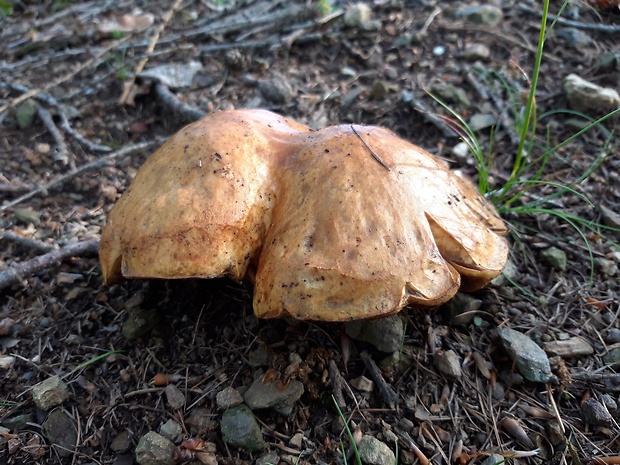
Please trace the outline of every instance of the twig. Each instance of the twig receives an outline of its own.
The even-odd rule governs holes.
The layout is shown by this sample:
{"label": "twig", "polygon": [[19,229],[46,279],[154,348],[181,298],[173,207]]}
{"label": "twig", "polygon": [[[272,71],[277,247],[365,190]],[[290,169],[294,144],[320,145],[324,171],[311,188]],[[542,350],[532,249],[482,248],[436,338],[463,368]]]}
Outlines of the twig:
{"label": "twig", "polygon": [[403,431],[398,428],[394,428],[394,431],[396,434],[410,450],[412,450],[420,462],[420,463],[424,465],[428,465],[430,462],[426,456],[421,450],[411,436],[405,431]]}
{"label": "twig", "polygon": [[65,142],[65,138],[56,125],[50,112],[34,101],[35,107],[38,115],[41,120],[54,140],[57,146],[54,150],[54,154],[53,156],[54,160],[59,161],[64,165],[72,164],[71,165],[73,169],[75,166],[74,161],[75,157],[71,153]]}
{"label": "twig", "polygon": [[162,33],[170,21],[176,10],[180,7],[182,0],[175,0],[174,4],[173,4],[164,16],[155,33],[152,37],[150,41],[144,56],[140,61],[134,70],[134,74],[132,78],[124,84],[123,91],[119,100],[119,105],[134,105],[134,99],[135,79],[138,74],[142,72],[157,44]]}
{"label": "twig", "polygon": [[165,106],[175,113],[183,117],[186,121],[191,122],[195,121],[206,115],[206,112],[198,108],[188,104],[182,101],[163,84],[161,82],[157,82],[154,86],[155,93],[162,103]]}
{"label": "twig", "polygon": [[[55,108],[60,119],[60,127],[80,143],[84,145],[87,150],[95,152],[108,152],[112,150],[110,147],[92,142],[87,139],[78,132],[71,126],[63,106],[51,95],[43,92],[34,97],[37,100],[45,104]],[[5,87],[9,87],[20,92],[26,93],[31,90],[25,85],[15,83],[7,84],[0,83],[0,88]]]}
{"label": "twig", "polygon": [[[560,24],[572,27],[578,29],[601,32],[608,33],[616,33],[620,32],[620,25],[609,25],[589,23],[584,23],[563,18],[552,14],[547,15],[549,21],[555,21]],[[519,4],[518,6],[520,10],[542,17],[542,13],[539,11],[529,7],[523,4]]]}
{"label": "twig", "polygon": [[370,152],[374,159],[386,169],[391,172],[391,169],[383,162],[379,156],[367,143],[361,136],[355,128],[353,124],[350,125],[350,126],[352,130],[355,134],[362,142],[364,145]]}
{"label": "twig", "polygon": [[367,352],[362,352],[360,356],[366,368],[377,385],[385,402],[391,409],[395,409],[398,402],[398,394],[388,385],[375,362]]}
{"label": "twig", "polygon": [[617,456],[600,456],[592,458],[591,462],[589,462],[593,465],[616,465],[620,464],[620,455],[615,455]]}
{"label": "twig", "polygon": [[90,238],[83,241],[67,245],[62,248],[34,258],[25,262],[15,264],[11,266],[6,270],[0,273],[0,290],[18,283],[27,277],[39,271],[56,266],[66,259],[75,256],[89,255],[97,253],[100,241],[96,238]]}
{"label": "twig", "polygon": [[107,53],[111,50],[128,41],[130,36],[128,36],[113,42],[101,50],[90,59],[78,66],[73,70],[66,74],[58,78],[39,88],[33,89],[17,97],[6,104],[0,107],[0,114],[1,114],[10,108],[12,108],[27,100],[51,89],[71,79],[82,71],[90,67],[97,62]]}
{"label": "twig", "polygon": [[343,384],[343,379],[340,373],[334,360],[330,360],[328,365],[329,369],[330,383],[332,387],[334,397],[339,408],[343,411],[346,407],[346,402],[345,402],[342,390]]}
{"label": "twig", "polygon": [[82,166],[63,175],[57,177],[44,185],[37,188],[1,206],[0,207],[0,212],[5,211],[37,195],[48,191],[53,188],[86,171],[98,168],[104,166],[114,159],[127,155],[140,150],[148,149],[155,145],[161,144],[166,138],[159,138],[154,140],[135,144],[124,147],[104,157]]}
{"label": "twig", "polygon": [[52,252],[55,248],[50,245],[40,241],[17,233],[12,231],[0,231],[0,239],[5,239],[10,240],[24,246],[38,250],[45,253]]}
{"label": "twig", "polygon": [[85,146],[86,150],[92,152],[108,152],[112,150],[112,148],[108,146],[95,143],[87,139],[71,126],[66,114],[61,107],[58,107],[58,115],[60,119],[60,127],[67,133],[81,144]]}

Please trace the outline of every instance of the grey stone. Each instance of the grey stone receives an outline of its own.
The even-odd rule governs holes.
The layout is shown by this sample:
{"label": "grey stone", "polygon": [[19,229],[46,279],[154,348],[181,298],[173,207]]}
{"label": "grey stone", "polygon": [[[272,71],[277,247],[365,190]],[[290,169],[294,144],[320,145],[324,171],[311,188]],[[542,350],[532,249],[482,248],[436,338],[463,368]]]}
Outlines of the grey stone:
{"label": "grey stone", "polygon": [[304,434],[300,432],[293,435],[289,441],[289,446],[294,447],[300,450],[303,444]]}
{"label": "grey stone", "polygon": [[139,465],[172,465],[175,463],[174,458],[176,449],[173,443],[164,437],[153,431],[150,431],[141,437],[135,451],[136,455],[136,460]]}
{"label": "grey stone", "polygon": [[544,250],[543,250],[541,254],[545,261],[553,268],[559,271],[565,271],[567,267],[567,258],[566,253],[562,250],[558,248],[554,247],[550,247]]}
{"label": "grey stone", "polygon": [[436,353],[435,358],[435,364],[440,372],[449,378],[454,379],[459,379],[462,375],[461,365],[459,356],[452,350],[445,351],[441,350]]}
{"label": "grey stone", "polygon": [[369,343],[382,352],[394,352],[400,349],[403,340],[404,330],[402,321],[398,315],[394,315],[389,317],[373,320],[359,320],[345,323],[345,331],[351,338]]}
{"label": "grey stone", "polygon": [[115,436],[110,445],[111,449],[116,452],[124,452],[128,450],[131,446],[131,434],[127,431],[121,431]]}
{"label": "grey stone", "polygon": [[280,458],[277,452],[275,451],[271,451],[267,453],[256,459],[255,465],[274,465],[279,463],[280,462]]}
{"label": "grey stone", "polygon": [[14,215],[16,220],[24,224],[32,224],[37,227],[40,223],[40,213],[31,209],[27,208],[19,208],[14,210]]}
{"label": "grey stone", "polygon": [[479,43],[470,43],[465,47],[463,55],[466,59],[471,61],[480,60],[488,60],[491,54],[490,49],[487,45]]}
{"label": "grey stone", "polygon": [[502,273],[495,278],[489,284],[494,287],[502,287],[509,283],[515,280],[519,273],[517,266],[509,259],[504,267]]}
{"label": "grey stone", "polygon": [[384,443],[372,436],[368,435],[364,435],[361,440],[358,449],[360,457],[363,463],[367,465],[392,465],[396,463],[395,455],[391,449]]}
{"label": "grey stone", "polygon": [[497,454],[493,454],[484,460],[481,464],[482,465],[502,465],[506,463],[506,459],[501,455]]}
{"label": "grey stone", "polygon": [[497,118],[494,114],[480,113],[476,113],[470,117],[468,124],[471,130],[475,132],[480,130],[489,128],[493,126],[497,123]]}
{"label": "grey stone", "polygon": [[10,429],[2,426],[0,426],[0,447],[2,447],[7,443],[9,439]]}
{"label": "grey stone", "polygon": [[605,365],[607,365],[612,368],[616,368],[620,367],[620,344],[615,344],[615,345],[608,347],[608,352],[603,355],[602,359]]}
{"label": "grey stone", "polygon": [[55,452],[62,457],[67,457],[71,455],[73,450],[76,446],[78,436],[75,424],[68,414],[63,409],[56,409],[49,414],[47,419],[42,424],[43,431],[48,441],[57,447]]}
{"label": "grey stone", "polygon": [[466,6],[458,8],[454,13],[456,17],[461,18],[476,24],[491,26],[495,26],[502,22],[503,18],[503,13],[500,7],[489,4],[481,4],[483,5]]}
{"label": "grey stone", "polygon": [[605,225],[615,228],[620,228],[620,214],[609,208],[599,204],[599,209],[601,213],[602,218]]}
{"label": "grey stone", "polygon": [[611,88],[605,88],[586,80],[575,74],[569,74],[564,80],[563,88],[570,105],[573,109],[587,113],[590,111],[597,113],[614,110],[620,106],[620,96],[616,90]]}
{"label": "grey stone", "polygon": [[158,312],[154,309],[146,309],[138,307],[130,310],[126,319],[123,323],[121,333],[129,341],[137,339],[152,329],[158,322],[160,317]]}
{"label": "grey stone", "polygon": [[559,37],[564,41],[566,45],[570,47],[577,48],[589,45],[592,41],[592,38],[586,33],[578,29],[574,28],[561,28],[554,31],[555,36]]}
{"label": "grey stone", "polygon": [[460,142],[451,149],[451,153],[460,161],[466,161],[471,155],[469,145],[465,142]]}
{"label": "grey stone", "polygon": [[166,399],[171,408],[177,410],[182,408],[185,404],[186,400],[184,395],[181,391],[175,384],[170,384],[165,387],[164,392],[166,396]]}
{"label": "grey stone", "polygon": [[27,425],[27,424],[35,421],[33,414],[22,414],[16,416],[7,418],[3,420],[1,424],[5,427],[14,432],[18,432],[24,429]]}
{"label": "grey stone", "polygon": [[231,387],[227,387],[219,391],[216,395],[216,403],[218,410],[225,410],[234,407],[243,403],[243,399],[239,392],[235,389]]}
{"label": "grey stone", "polygon": [[609,328],[604,334],[604,341],[608,344],[615,344],[620,342],[620,329],[616,328]]}
{"label": "grey stone", "polygon": [[240,405],[225,411],[222,416],[221,425],[222,438],[226,443],[243,450],[251,452],[265,450],[267,446],[259,426],[251,410],[245,405]]}
{"label": "grey stone", "polygon": [[545,351],[527,336],[515,330],[504,328],[498,328],[497,332],[507,353],[515,363],[519,371],[525,379],[533,382],[546,383],[550,380],[551,374],[551,370],[549,361]]}
{"label": "grey stone", "polygon": [[599,73],[607,73],[620,70],[620,51],[608,51],[599,56],[596,62],[596,68]]}
{"label": "grey stone", "polygon": [[26,129],[31,126],[35,115],[37,111],[33,100],[29,99],[24,102],[18,106],[15,111],[16,120],[20,129]]}
{"label": "grey stone", "polygon": [[352,379],[349,383],[351,386],[359,391],[366,392],[370,392],[374,389],[374,385],[373,381],[369,379],[364,376],[359,376],[359,377]]}
{"label": "grey stone", "polygon": [[613,421],[613,417],[604,405],[594,398],[588,398],[581,406],[581,415],[583,420],[588,424],[594,426],[610,426]]}
{"label": "grey stone", "polygon": [[443,101],[459,104],[465,106],[470,106],[471,103],[464,89],[445,82],[435,82],[431,87],[431,92],[438,95]]}
{"label": "grey stone", "polygon": [[161,425],[159,433],[162,436],[174,443],[178,443],[182,437],[183,431],[182,426],[177,422],[171,419],[170,419]]}
{"label": "grey stone", "polygon": [[270,362],[270,355],[269,350],[265,347],[259,347],[259,348],[249,353],[248,358],[248,362],[251,368],[256,368],[264,366],[268,366]]}
{"label": "grey stone", "polygon": [[353,28],[359,28],[364,29],[366,24],[372,20],[372,9],[368,4],[361,2],[352,5],[345,11],[344,18],[344,23],[346,27]]}
{"label": "grey stone", "polygon": [[193,80],[195,76],[203,67],[201,62],[192,60],[179,63],[168,63],[150,68],[143,71],[138,74],[139,78],[154,79],[172,89],[177,89],[191,86]]}
{"label": "grey stone", "polygon": [[482,301],[469,294],[458,292],[453,298],[444,305],[444,309],[448,312],[448,316],[452,324],[457,325],[464,325],[469,324],[480,309],[482,305]]}
{"label": "grey stone", "polygon": [[244,399],[247,405],[252,409],[256,409],[273,408],[277,409],[292,406],[300,398],[304,391],[303,383],[293,379],[283,386],[278,385],[277,381],[264,382],[262,377],[253,382],[244,395]]}
{"label": "grey stone", "polygon": [[63,403],[69,396],[67,385],[57,376],[53,376],[34,386],[32,390],[32,397],[34,402],[37,407],[43,410],[48,410]]}
{"label": "grey stone", "polygon": [[612,260],[600,257],[596,257],[594,260],[595,264],[600,271],[607,276],[614,276],[618,271],[618,265]]}
{"label": "grey stone", "polygon": [[291,100],[297,94],[290,83],[290,79],[275,72],[270,78],[257,80],[257,86],[261,94],[268,101],[277,104],[284,104]]}
{"label": "grey stone", "polygon": [[199,435],[202,433],[215,427],[216,423],[213,419],[213,414],[209,409],[205,408],[194,408],[186,419],[185,424],[189,427],[192,434]]}

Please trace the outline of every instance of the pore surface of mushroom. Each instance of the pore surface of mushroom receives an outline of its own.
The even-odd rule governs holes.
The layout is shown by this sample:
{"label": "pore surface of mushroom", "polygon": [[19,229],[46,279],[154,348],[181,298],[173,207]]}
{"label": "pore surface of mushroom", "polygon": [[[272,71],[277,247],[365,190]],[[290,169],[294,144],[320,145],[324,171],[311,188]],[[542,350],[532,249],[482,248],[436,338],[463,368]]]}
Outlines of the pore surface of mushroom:
{"label": "pore surface of mushroom", "polygon": [[114,284],[125,278],[208,278],[227,276],[238,281],[245,277],[254,280],[254,311],[257,316],[337,321],[385,316],[395,313],[408,304],[435,306],[447,301],[461,287],[467,290],[479,289],[500,273],[507,259],[506,227],[491,205],[479,194],[471,183],[453,173],[430,154],[383,128],[354,125],[335,126],[316,131],[270,112],[259,110],[232,110],[212,114],[182,129],[147,160],[109,215],[101,238],[100,257],[105,282]]}

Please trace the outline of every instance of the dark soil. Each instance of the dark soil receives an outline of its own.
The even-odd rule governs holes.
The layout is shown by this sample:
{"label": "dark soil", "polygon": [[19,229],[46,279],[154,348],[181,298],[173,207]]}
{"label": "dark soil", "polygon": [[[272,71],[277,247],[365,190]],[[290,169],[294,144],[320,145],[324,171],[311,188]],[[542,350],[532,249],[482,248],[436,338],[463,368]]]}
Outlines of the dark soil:
{"label": "dark soil", "polygon": [[[359,354],[366,349],[378,363],[387,355],[346,337],[338,324],[259,320],[252,315],[251,285],[229,281],[131,282],[109,287],[103,284],[97,257],[88,253],[43,268],[0,290],[0,358],[0,423],[9,429],[0,438],[0,464],[131,464],[138,439],[173,418],[183,426],[183,436],[211,443],[219,464],[252,463],[259,455],[237,450],[222,442],[214,396],[226,386],[242,391],[267,369],[276,376],[303,381],[305,393],[288,417],[270,410],[255,412],[269,446],[282,463],[343,463],[341,448],[351,444],[332,401],[333,385],[328,368],[331,359],[347,382],[367,372]],[[589,258],[617,261],[619,232],[598,228],[575,228],[549,214],[508,214],[512,261],[518,270],[513,282],[477,293],[482,305],[472,318],[453,319],[448,309],[403,311],[407,329],[400,363],[382,373],[399,397],[398,407],[389,409],[376,386],[371,394],[345,389],[345,416],[353,430],[375,436],[394,448],[394,432],[398,432],[398,463],[420,463],[424,455],[434,463],[479,463],[490,453],[501,453],[513,463],[580,463],[620,452],[619,374],[604,356],[614,347],[613,333],[619,331],[620,273],[605,272]],[[345,27],[342,16],[320,21],[309,4],[285,20],[215,31],[240,10],[246,23],[266,12],[284,12],[290,3],[185,1],[162,31],[146,67],[199,60],[203,66],[190,87],[174,91],[179,99],[207,112],[231,108],[264,107],[317,128],[340,122],[385,126],[476,177],[472,160],[454,158],[450,150],[459,140],[413,106],[416,102],[439,114],[447,113],[423,91],[442,81],[463,88],[472,104],[453,104],[465,118],[478,112],[500,114],[508,105],[507,85],[527,94],[540,27],[539,17],[520,9],[518,2],[501,2],[505,18],[499,26],[468,24],[449,15],[460,2],[409,1],[372,4],[374,28]],[[132,75],[158,25],[173,3],[146,0],[113,2],[13,1],[14,12],[0,19],[0,109],[0,149],[0,194],[4,237],[0,242],[0,272],[43,253],[44,246],[55,248],[100,235],[107,213],[156,145],[107,160],[94,143],[117,150],[173,134],[189,121],[155,96],[150,81],[140,81],[134,105],[118,105],[124,84]],[[568,108],[561,83],[572,72],[601,85],[620,88],[618,66],[600,70],[599,58],[618,47],[618,34],[585,29],[592,41],[574,47],[555,34],[547,42],[537,97],[538,113]],[[594,348],[593,354],[551,359],[554,376],[548,386],[516,379],[516,368],[499,345],[492,330],[499,325],[518,330],[540,343],[579,335]],[[598,223],[605,221],[601,206],[620,214],[619,156],[613,137],[608,156],[589,178],[573,186],[577,193],[541,205]],[[33,405],[31,387],[57,374],[69,385],[70,398],[61,405],[77,427],[77,442],[68,451],[51,445],[41,426],[48,414]],[[543,175],[545,182],[573,183],[605,149],[606,131],[598,127],[558,150]],[[508,177],[516,146],[508,126],[494,133],[492,188]],[[556,144],[575,133],[574,115],[556,112],[540,121],[537,144]],[[103,33],[98,25],[138,8],[155,16],[155,24],[143,32]],[[50,112],[60,137],[38,116],[19,127],[17,99],[29,90],[39,90],[32,102]],[[570,7],[577,23],[619,25],[619,12],[584,3]],[[120,333],[126,319],[137,309],[150,311],[152,328],[130,342]],[[438,351],[452,349],[461,357],[463,377],[449,380],[433,364]],[[155,374],[171,375],[187,401],[182,409],[171,409],[161,387],[152,384]],[[488,45],[492,55],[479,66],[487,73],[473,80],[464,49],[473,42]],[[601,426],[582,416],[581,405],[590,397],[607,406],[613,419]],[[553,270],[540,254],[552,245],[567,252],[567,271]],[[252,369],[247,360],[259,348],[271,354],[268,367]],[[546,195],[553,189],[542,185],[528,192],[516,205]],[[515,419],[534,444],[524,444],[504,419]],[[71,127],[91,143],[77,139],[61,125],[63,112]],[[72,176],[71,171],[99,160],[101,164]],[[208,420],[196,425],[198,409],[206,409]],[[297,433],[304,435],[301,447],[288,441]],[[606,129],[619,128],[617,118],[604,122]],[[63,175],[66,182],[39,189]],[[35,194],[14,205],[9,203],[28,193]],[[489,131],[478,134],[488,147]],[[302,363],[295,363],[289,354],[298,354]]]}

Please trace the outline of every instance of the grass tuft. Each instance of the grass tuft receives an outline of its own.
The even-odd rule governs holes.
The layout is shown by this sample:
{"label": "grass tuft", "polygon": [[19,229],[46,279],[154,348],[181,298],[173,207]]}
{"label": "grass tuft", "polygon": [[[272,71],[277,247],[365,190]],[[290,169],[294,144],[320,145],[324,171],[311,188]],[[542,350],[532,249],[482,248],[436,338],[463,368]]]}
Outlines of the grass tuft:
{"label": "grass tuft", "polygon": [[[493,77],[499,80],[509,99],[510,103],[504,111],[509,111],[515,126],[507,129],[515,132],[518,142],[514,158],[507,170],[510,174],[503,176],[497,173],[493,152],[493,140],[496,128],[492,130],[488,143],[483,143],[461,115],[435,96],[431,95],[449,114],[444,120],[460,137],[467,145],[473,157],[478,176],[478,188],[496,207],[500,214],[511,221],[522,216],[550,215],[573,228],[585,243],[589,255],[592,274],[594,269],[593,251],[588,238],[590,232],[608,241],[611,246],[620,248],[618,244],[608,237],[609,233],[619,233],[619,229],[607,226],[565,210],[560,199],[567,195],[576,196],[584,205],[595,206],[577,187],[588,179],[620,146],[620,136],[604,127],[604,123],[620,114],[619,108],[597,119],[572,110],[551,110],[537,117],[536,104],[536,91],[541,68],[545,41],[561,14],[568,4],[568,0],[564,1],[553,23],[547,27],[550,0],[544,0],[539,38],[528,96],[524,103],[520,103],[520,92],[512,86],[497,72],[493,72]],[[562,182],[550,180],[551,170],[551,161],[558,161],[570,168],[571,162],[562,159],[561,150],[571,142],[593,129],[600,130],[606,139],[598,154],[585,170],[572,181]],[[584,127],[556,145],[551,144],[548,128],[544,144],[537,142],[537,128],[545,119],[558,114],[565,114],[583,119]],[[517,228],[512,228],[512,234],[518,234]],[[498,187],[494,186],[499,178]]]}

